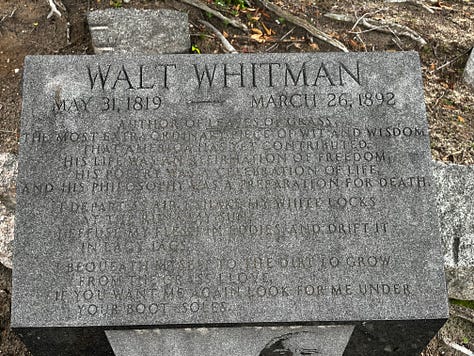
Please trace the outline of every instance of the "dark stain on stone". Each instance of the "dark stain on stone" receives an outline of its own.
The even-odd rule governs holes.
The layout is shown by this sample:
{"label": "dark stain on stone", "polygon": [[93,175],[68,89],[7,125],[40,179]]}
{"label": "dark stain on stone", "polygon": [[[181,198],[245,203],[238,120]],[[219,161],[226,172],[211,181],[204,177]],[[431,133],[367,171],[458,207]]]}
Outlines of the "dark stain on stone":
{"label": "dark stain on stone", "polygon": [[298,338],[304,334],[311,334],[311,332],[305,331],[303,332],[298,332],[285,334],[277,337],[271,340],[260,353],[259,356],[302,356],[321,355],[321,353],[318,349],[311,347],[307,347],[307,345],[301,345]]}

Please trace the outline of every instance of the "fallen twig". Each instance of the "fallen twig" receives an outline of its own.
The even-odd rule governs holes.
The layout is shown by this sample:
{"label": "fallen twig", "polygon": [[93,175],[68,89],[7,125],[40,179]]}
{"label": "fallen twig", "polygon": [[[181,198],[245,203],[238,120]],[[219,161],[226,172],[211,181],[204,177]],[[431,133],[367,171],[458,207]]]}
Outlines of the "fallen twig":
{"label": "fallen twig", "polygon": [[17,7],[15,7],[12,11],[10,15],[4,15],[0,20],[0,22],[3,22],[7,17],[12,18],[15,13],[17,9]]}
{"label": "fallen twig", "polygon": [[62,15],[60,11],[59,11],[57,7],[58,5],[61,9],[65,10],[65,8],[61,1],[62,0],[48,0],[49,5],[51,9],[51,10],[47,16],[47,19],[51,18],[54,15],[61,17]]}
{"label": "fallen twig", "polygon": [[474,356],[474,352],[470,351],[470,350],[463,346],[458,344],[452,340],[447,337],[442,337],[442,340],[448,345],[452,348],[458,351],[467,356]]}
{"label": "fallen twig", "polygon": [[439,101],[444,97],[447,91],[442,91],[444,92],[440,95],[442,96],[437,97],[434,104],[432,105],[434,108],[438,106]]}
{"label": "fallen twig", "polygon": [[450,60],[444,64],[429,72],[431,74],[432,74],[437,71],[450,65],[458,60],[467,54],[472,50],[473,50],[471,47],[470,49],[455,57],[451,60]]}
{"label": "fallen twig", "polygon": [[70,33],[70,27],[71,25],[69,21],[66,24],[66,40],[67,45],[71,44]]}
{"label": "fallen twig", "polygon": [[[394,34],[398,36],[403,36],[408,37],[419,43],[421,47],[427,44],[427,43],[418,33],[411,29],[406,26],[395,23],[387,22],[383,20],[379,20],[369,19],[363,17],[359,19],[359,20],[359,24],[371,30],[387,33]],[[354,22],[358,21],[356,18],[350,15],[340,14],[326,13],[324,16],[337,21],[350,22]],[[358,34],[362,32],[356,32]]]}
{"label": "fallen twig", "polygon": [[284,18],[288,21],[298,26],[303,28],[307,31],[313,36],[345,52],[349,52],[349,50],[339,41],[331,37],[327,34],[317,28],[305,20],[298,17],[282,9],[276,5],[266,0],[258,0],[264,7],[273,12],[278,16]]}
{"label": "fallen twig", "polygon": [[[274,43],[272,44],[291,43],[291,42],[298,43],[304,43],[308,41],[305,39],[290,39],[282,38],[284,39],[273,38],[267,37],[266,39],[265,37],[264,43],[269,43],[267,44]],[[249,38],[246,36],[240,35],[234,35],[233,38],[240,39],[244,40]]]}
{"label": "fallen twig", "polygon": [[211,24],[208,22],[203,20],[199,20],[200,24],[201,23],[210,29],[218,38],[222,43],[226,51],[227,51],[231,53],[238,53],[237,51],[229,42],[220,31]]}
{"label": "fallen twig", "polygon": [[391,39],[394,44],[402,51],[404,51],[404,49],[401,45],[400,40],[397,36],[396,39],[394,38]]}
{"label": "fallen twig", "polygon": [[357,26],[358,25],[360,21],[369,16],[375,15],[380,12],[387,10],[387,8],[381,8],[376,11],[372,12],[367,12],[360,16],[354,24],[351,29],[351,31],[354,31]]}
{"label": "fallen twig", "polygon": [[426,10],[431,13],[435,13],[434,12],[433,8],[425,4],[423,1],[419,0],[386,0],[386,2],[394,3],[398,3],[402,2],[407,3],[412,3],[412,4],[420,6]]}
{"label": "fallen twig", "polygon": [[248,32],[248,29],[246,25],[241,22],[237,19],[231,19],[225,16],[219,12],[202,3],[197,0],[179,0],[182,2],[200,9],[208,13],[209,13],[218,18],[224,22],[229,24],[246,32]]}
{"label": "fallen twig", "polygon": [[268,52],[272,50],[278,46],[280,42],[281,42],[292,33],[295,29],[295,27],[294,27],[290,30],[279,39],[279,41],[278,41],[268,48],[267,47],[266,52]]}

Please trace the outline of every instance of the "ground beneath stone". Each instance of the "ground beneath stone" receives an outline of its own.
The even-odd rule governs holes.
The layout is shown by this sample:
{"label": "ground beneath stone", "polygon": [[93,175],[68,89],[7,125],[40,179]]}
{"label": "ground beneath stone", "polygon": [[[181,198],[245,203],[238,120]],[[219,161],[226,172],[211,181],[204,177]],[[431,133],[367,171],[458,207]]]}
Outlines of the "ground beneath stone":
{"label": "ground beneath stone", "polygon": [[[416,2],[390,3],[381,1],[329,0],[314,1],[304,0],[274,0],[273,3],[307,21],[341,42],[351,51],[390,51],[413,50],[418,51],[421,57],[428,119],[430,128],[432,154],[434,159],[461,164],[474,164],[474,92],[462,83],[462,73],[470,51],[474,44],[474,4],[471,0],[448,1],[426,1],[430,10]],[[209,21],[221,31],[240,53],[273,52],[303,52],[338,51],[331,46],[311,36],[305,31],[271,12],[255,0],[250,0],[247,9],[229,4],[245,3],[238,0],[200,0],[229,17],[237,16],[252,29],[248,35],[195,8],[174,0],[153,1],[149,0],[131,0],[126,4],[119,0],[63,0],[66,10],[61,17],[46,18],[50,10],[47,0],[0,0],[0,152],[17,153],[21,104],[21,82],[23,61],[26,55],[43,54],[92,54],[92,47],[85,14],[91,10],[115,7],[158,8],[168,8],[188,12],[191,26],[191,39],[195,53],[223,53],[224,49],[219,40],[200,23],[200,19]],[[0,281],[0,355],[27,355],[22,345],[9,331],[8,327],[11,284],[9,271],[1,266]],[[375,19],[406,26],[417,32],[428,43],[423,47],[411,38],[396,33],[393,26],[389,28],[395,33],[385,33],[360,27],[362,18]],[[425,350],[425,355],[450,355],[439,337]],[[339,22],[326,17],[326,13],[347,14],[360,20],[356,23]],[[458,335],[458,342],[471,346],[473,341],[464,339],[462,335]]]}

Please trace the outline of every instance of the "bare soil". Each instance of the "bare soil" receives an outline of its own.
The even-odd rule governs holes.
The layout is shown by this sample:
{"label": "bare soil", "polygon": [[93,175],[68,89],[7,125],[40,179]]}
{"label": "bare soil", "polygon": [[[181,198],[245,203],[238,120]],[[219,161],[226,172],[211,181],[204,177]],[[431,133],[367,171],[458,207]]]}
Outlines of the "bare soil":
{"label": "bare soil", "polygon": [[[462,83],[462,74],[470,51],[474,44],[474,3],[470,0],[425,1],[432,7],[433,14],[416,2],[391,3],[382,1],[328,0],[315,1],[305,0],[273,0],[273,3],[309,22],[340,41],[352,51],[389,51],[416,50],[421,56],[428,118],[431,132],[431,142],[432,154],[434,159],[461,164],[474,164],[474,92]],[[222,44],[197,21],[203,19],[209,21],[221,31],[240,53],[267,52],[299,52],[338,51],[326,43],[312,37],[305,31],[265,9],[255,0],[250,1],[252,7],[245,9],[229,6],[219,6],[217,0],[207,0],[208,5],[230,17],[237,16],[253,30],[249,35],[227,25],[199,10],[175,0],[132,0],[126,4],[118,0],[63,0],[66,9],[61,17],[46,18],[50,10],[47,0],[0,0],[0,152],[17,153],[21,104],[21,85],[23,61],[26,55],[41,54],[92,54],[92,47],[86,20],[87,11],[117,6],[141,8],[169,8],[188,12],[191,26],[192,44],[203,53],[223,53]],[[9,271],[0,265],[0,355],[28,355],[22,345],[9,331],[9,305],[11,287]],[[357,24],[336,21],[323,16],[327,13],[347,14],[359,19],[363,17],[404,25],[419,33],[428,43],[422,47],[411,38],[395,33],[384,33],[364,28]],[[425,355],[449,355],[438,337],[425,351]],[[67,36],[67,27],[71,36],[69,42]]]}

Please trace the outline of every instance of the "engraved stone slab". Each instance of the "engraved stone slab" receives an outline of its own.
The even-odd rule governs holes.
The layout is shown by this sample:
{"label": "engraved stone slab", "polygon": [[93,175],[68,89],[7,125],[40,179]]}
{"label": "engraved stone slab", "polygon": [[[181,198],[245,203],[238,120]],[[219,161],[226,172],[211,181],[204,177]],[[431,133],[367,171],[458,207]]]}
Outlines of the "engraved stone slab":
{"label": "engraved stone slab", "polygon": [[294,327],[256,327],[169,329],[137,330],[107,330],[106,334],[116,356],[130,356],[149,355],[172,356],[178,355],[186,356],[227,355],[254,356],[290,355],[311,355],[342,356],[353,330],[354,326],[296,326]]}
{"label": "engraved stone slab", "polygon": [[189,52],[191,46],[188,21],[188,14],[181,12],[167,9],[155,10],[121,9],[109,9],[105,10],[93,11],[88,14],[88,22],[91,34],[93,47],[96,54],[113,52],[118,53],[136,52],[147,54],[182,53]]}
{"label": "engraved stone slab", "polygon": [[416,53],[326,54],[117,56],[59,57],[30,57],[26,59],[15,245],[12,325],[16,327],[68,327],[287,322],[340,322],[374,320],[421,321],[428,337],[447,315],[446,293],[419,62]]}

